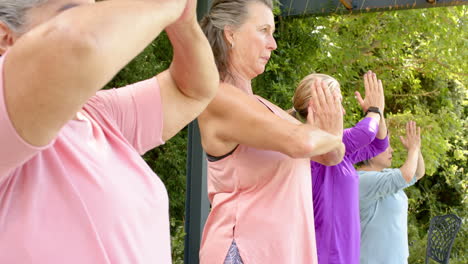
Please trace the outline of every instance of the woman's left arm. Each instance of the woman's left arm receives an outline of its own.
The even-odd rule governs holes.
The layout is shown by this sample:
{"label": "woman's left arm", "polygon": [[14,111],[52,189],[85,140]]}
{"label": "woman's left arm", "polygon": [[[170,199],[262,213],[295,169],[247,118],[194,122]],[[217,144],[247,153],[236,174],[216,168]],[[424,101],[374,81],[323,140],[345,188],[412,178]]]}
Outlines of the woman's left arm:
{"label": "woman's left arm", "polygon": [[425,174],[425,164],[424,159],[422,155],[422,149],[420,149],[418,157],[417,167],[415,175],[417,179],[418,180],[422,178]]}
{"label": "woman's left arm", "polygon": [[201,113],[216,94],[219,84],[219,75],[214,61],[214,57],[210,46],[196,19],[196,0],[188,0],[187,5],[181,17],[173,24],[166,28],[167,33],[173,47],[174,52],[173,59],[169,69],[159,74],[157,78],[161,88],[161,97],[163,109],[163,140],[167,140],[173,136]]}

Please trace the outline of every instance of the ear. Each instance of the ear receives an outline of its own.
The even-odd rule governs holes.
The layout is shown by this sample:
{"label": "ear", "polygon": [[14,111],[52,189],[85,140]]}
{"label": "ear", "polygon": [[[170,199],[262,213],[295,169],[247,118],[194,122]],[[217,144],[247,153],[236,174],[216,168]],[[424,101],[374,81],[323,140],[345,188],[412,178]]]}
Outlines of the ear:
{"label": "ear", "polygon": [[4,22],[0,21],[0,55],[3,55],[8,49],[10,47],[14,44],[16,38],[14,33],[13,32]]}
{"label": "ear", "polygon": [[235,41],[234,40],[234,28],[233,30],[232,26],[226,25],[224,28],[224,36],[228,46],[233,46]]}

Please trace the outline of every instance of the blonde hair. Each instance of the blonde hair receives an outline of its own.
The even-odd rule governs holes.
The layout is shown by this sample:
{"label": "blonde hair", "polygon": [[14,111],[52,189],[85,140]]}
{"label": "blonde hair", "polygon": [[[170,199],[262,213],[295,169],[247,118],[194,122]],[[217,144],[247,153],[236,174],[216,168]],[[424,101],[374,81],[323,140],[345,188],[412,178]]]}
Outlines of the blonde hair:
{"label": "blonde hair", "polygon": [[316,79],[322,80],[327,82],[327,85],[331,92],[340,92],[340,85],[338,81],[332,77],[325,74],[314,73],[308,75],[302,79],[295,91],[295,93],[292,99],[293,104],[293,108],[289,112],[291,115],[303,123],[307,119],[309,102],[312,96],[311,93],[311,86]]}

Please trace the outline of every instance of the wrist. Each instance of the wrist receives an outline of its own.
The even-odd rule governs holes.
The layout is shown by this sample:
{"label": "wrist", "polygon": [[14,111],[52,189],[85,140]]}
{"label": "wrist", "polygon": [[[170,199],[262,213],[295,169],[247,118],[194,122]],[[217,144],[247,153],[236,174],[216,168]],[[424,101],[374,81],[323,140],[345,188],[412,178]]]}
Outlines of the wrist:
{"label": "wrist", "polygon": [[189,32],[197,32],[200,27],[199,26],[198,22],[194,19],[193,20],[182,22],[176,22],[166,27],[166,32],[170,35],[180,35],[185,34]]}
{"label": "wrist", "polygon": [[408,150],[409,153],[419,152],[418,151],[419,148],[415,146],[411,147],[409,147]]}
{"label": "wrist", "polygon": [[383,115],[382,112],[379,107],[371,106],[369,106],[366,111],[365,113],[366,117],[369,113],[377,113],[382,119]]}

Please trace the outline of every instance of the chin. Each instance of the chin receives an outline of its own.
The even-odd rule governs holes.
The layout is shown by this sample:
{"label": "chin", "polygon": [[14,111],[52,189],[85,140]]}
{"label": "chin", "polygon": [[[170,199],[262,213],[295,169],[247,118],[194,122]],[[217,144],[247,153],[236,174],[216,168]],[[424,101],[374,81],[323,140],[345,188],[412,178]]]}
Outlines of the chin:
{"label": "chin", "polygon": [[263,68],[259,69],[258,74],[259,75],[265,72],[265,67],[261,67]]}

